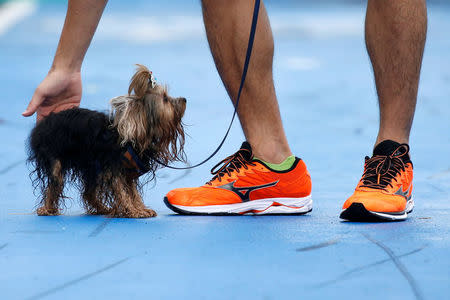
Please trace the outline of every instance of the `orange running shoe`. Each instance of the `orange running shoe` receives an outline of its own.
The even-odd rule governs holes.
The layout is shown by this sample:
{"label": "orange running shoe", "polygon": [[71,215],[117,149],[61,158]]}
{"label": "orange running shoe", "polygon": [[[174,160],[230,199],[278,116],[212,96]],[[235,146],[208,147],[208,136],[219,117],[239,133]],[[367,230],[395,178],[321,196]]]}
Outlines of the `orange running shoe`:
{"label": "orange running shoe", "polygon": [[169,191],[164,200],[165,204],[172,210],[178,213],[184,214],[236,215],[253,214],[257,215],[268,214],[303,214],[312,211],[311,186],[311,178],[302,159],[297,158],[290,169],[283,171],[277,171],[272,169],[263,162],[253,157],[250,143],[244,142],[239,151],[223,160],[210,171],[215,176],[204,185],[196,188],[182,188]]}
{"label": "orange running shoe", "polygon": [[406,144],[402,144],[389,140],[385,140],[375,147],[372,158],[366,157],[363,176],[357,186],[353,195],[344,203],[340,218],[353,221],[392,221],[405,220],[407,216],[413,209],[414,203],[412,197],[413,181],[413,166],[409,156],[409,146]]}

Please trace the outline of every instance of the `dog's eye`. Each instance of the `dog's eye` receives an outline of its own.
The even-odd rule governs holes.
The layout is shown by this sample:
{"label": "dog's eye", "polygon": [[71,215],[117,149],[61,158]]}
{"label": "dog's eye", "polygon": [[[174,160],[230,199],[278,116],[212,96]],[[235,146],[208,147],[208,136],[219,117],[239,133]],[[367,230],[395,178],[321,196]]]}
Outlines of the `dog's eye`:
{"label": "dog's eye", "polygon": [[168,100],[168,98],[165,94],[163,97],[164,102],[167,102]]}

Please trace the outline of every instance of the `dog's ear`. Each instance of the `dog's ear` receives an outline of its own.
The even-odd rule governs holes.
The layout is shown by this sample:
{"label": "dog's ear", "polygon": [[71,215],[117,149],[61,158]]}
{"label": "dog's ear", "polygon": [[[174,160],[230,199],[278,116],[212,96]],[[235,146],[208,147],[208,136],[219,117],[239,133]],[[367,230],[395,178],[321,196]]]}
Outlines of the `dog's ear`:
{"label": "dog's ear", "polygon": [[153,155],[161,162],[166,164],[171,161],[177,160],[184,161],[184,153],[183,149],[184,143],[184,131],[181,119],[185,108],[179,109],[176,104],[178,99],[174,99],[167,95],[167,88],[163,86],[159,86],[155,88],[155,94],[147,94],[144,99],[145,108],[147,113],[148,131],[148,137],[152,144]]}
{"label": "dog's ear", "polygon": [[134,98],[128,95],[122,95],[124,96],[120,96],[113,98],[109,101],[112,108],[114,110],[119,107],[123,105],[128,101],[132,100]]}
{"label": "dog's ear", "polygon": [[120,96],[110,100],[112,110],[111,115],[113,119],[113,125],[117,130],[121,139],[120,143],[123,147],[126,143],[131,143],[139,151],[143,151],[148,143],[147,118],[144,107],[144,102],[133,96]]}

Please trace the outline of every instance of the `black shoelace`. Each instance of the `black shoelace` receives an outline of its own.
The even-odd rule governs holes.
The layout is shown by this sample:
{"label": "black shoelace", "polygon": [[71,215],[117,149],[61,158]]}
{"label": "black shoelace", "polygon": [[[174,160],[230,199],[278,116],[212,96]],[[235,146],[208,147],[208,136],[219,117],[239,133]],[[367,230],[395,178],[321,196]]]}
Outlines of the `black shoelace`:
{"label": "black shoelace", "polygon": [[240,169],[241,168],[248,169],[248,165],[254,166],[255,165],[252,161],[247,160],[242,151],[249,151],[245,149],[242,149],[237,152],[221,161],[217,164],[211,169],[211,174],[215,176],[207,183],[205,183],[211,185],[213,181],[217,179],[221,182],[221,178],[226,174],[230,176],[232,172]]}
{"label": "black shoelace", "polygon": [[394,150],[392,154],[388,155],[374,155],[372,158],[366,157],[365,164],[365,169],[362,178],[363,183],[360,187],[366,187],[380,189],[384,189],[388,186],[392,187],[392,180],[397,181],[397,175],[402,171],[404,171],[406,166],[404,161],[405,160],[401,159],[409,153],[409,146],[406,144],[402,144]]}

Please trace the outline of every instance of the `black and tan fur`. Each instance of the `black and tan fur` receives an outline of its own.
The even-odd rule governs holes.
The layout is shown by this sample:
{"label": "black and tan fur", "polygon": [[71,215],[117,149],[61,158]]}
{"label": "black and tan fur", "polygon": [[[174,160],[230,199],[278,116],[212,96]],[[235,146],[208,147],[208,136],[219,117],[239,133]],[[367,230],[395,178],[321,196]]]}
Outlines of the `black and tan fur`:
{"label": "black and tan fur", "polygon": [[65,182],[72,182],[80,189],[83,204],[88,214],[104,214],[113,217],[144,218],[156,216],[155,212],[144,205],[140,192],[141,186],[135,171],[130,169],[124,161],[124,154],[130,146],[148,171],[145,183],[153,179],[156,171],[163,164],[178,160],[184,160],[184,134],[182,120],[186,105],[186,98],[173,98],[168,95],[165,87],[158,85],[153,87],[149,81],[150,73],[146,67],[139,65],[137,71],[132,78],[127,95],[111,99],[111,114],[79,108],[74,108],[49,115],[32,130],[29,141],[29,154],[28,161],[35,167],[31,174],[34,186],[40,190],[41,195],[40,206],[37,210],[37,215],[60,215],[65,197],[63,192]]}

